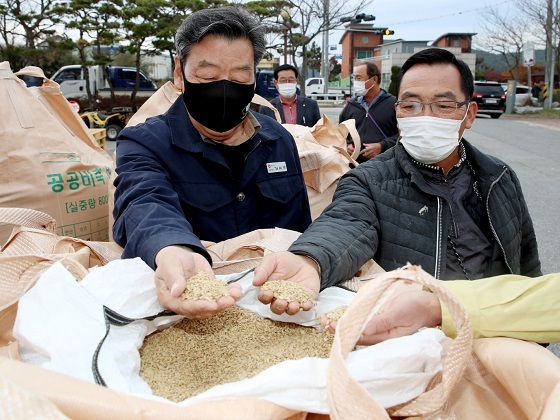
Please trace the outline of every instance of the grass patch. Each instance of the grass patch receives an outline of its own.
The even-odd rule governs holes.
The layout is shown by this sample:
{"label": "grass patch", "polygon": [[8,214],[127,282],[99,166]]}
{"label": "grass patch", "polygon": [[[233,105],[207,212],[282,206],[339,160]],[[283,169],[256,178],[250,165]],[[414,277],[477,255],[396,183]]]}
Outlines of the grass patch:
{"label": "grass patch", "polygon": [[532,118],[541,119],[560,119],[560,109],[556,108],[557,109],[544,109],[538,113],[516,114],[517,113],[509,114],[503,114],[502,117],[504,118],[521,119],[519,118],[528,119]]}

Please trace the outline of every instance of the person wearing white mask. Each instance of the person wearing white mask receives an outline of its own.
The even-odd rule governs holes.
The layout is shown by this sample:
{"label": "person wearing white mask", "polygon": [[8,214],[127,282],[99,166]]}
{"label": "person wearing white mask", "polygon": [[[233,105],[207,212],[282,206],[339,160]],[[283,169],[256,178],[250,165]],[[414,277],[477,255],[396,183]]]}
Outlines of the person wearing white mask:
{"label": "person wearing white mask", "polygon": [[[361,164],[394,146],[399,138],[394,105],[397,99],[380,87],[381,73],[378,67],[372,61],[355,67],[353,73],[353,81],[355,97],[349,100],[339,115],[339,123],[353,118],[363,146],[357,161]],[[349,154],[354,152],[354,145],[350,137],[347,141]]]}
{"label": "person wearing white mask", "polygon": [[[414,54],[403,64],[397,82],[398,99],[395,108],[402,139],[393,148],[351,170],[340,179],[333,201],[291,246],[287,252],[266,255],[256,269],[253,283],[258,286],[270,279],[281,278],[299,283],[309,289],[313,296],[321,289],[350,279],[369,260],[373,258],[386,272],[402,267],[408,262],[420,266],[436,278],[443,280],[472,280],[507,274],[535,277],[542,275],[534,228],[517,175],[506,163],[475,148],[463,138],[463,133],[474,124],[478,105],[471,101],[473,90],[473,76],[468,66],[445,49],[430,48]],[[260,301],[271,304],[273,312],[295,314],[300,308],[299,304],[278,299],[265,292],[261,292]],[[301,308],[307,309],[311,306],[306,301]]]}
{"label": "person wearing white mask", "polygon": [[[312,99],[303,97],[297,94],[298,72],[297,68],[288,64],[284,64],[275,69],[274,74],[274,84],[280,95],[269,101],[279,112],[282,123],[302,125],[312,127],[317,123],[321,116],[317,101]],[[259,112],[274,118],[274,111],[266,106],[259,106]]]}

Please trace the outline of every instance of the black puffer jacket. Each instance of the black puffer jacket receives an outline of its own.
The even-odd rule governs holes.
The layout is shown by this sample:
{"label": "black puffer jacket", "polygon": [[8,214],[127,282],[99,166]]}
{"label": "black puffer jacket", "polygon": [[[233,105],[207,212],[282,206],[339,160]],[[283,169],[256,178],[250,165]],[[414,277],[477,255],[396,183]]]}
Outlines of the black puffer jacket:
{"label": "black puffer jacket", "polygon": [[[386,270],[392,270],[403,266],[408,262],[419,265],[437,278],[445,279],[447,235],[450,217],[449,207],[424,180],[418,168],[401,145],[397,145],[390,150],[350,171],[341,179],[332,203],[322,214],[288,250],[298,254],[308,255],[319,263],[321,270],[321,283],[323,288],[351,278],[366,261],[372,258]],[[504,260],[510,273],[531,276],[541,275],[535,232],[521,189],[519,181],[512,169],[497,158],[484,154],[463,140],[467,158],[478,176],[478,187],[483,199],[498,252],[498,261],[488,271],[490,275],[509,274],[503,271]]]}

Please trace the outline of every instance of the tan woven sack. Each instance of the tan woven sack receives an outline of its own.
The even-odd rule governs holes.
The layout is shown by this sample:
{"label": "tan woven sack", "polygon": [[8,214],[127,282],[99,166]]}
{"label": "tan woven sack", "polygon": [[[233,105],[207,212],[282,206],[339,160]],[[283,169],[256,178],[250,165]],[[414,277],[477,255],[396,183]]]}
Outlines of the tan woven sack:
{"label": "tan woven sack", "polygon": [[[325,114],[312,128],[295,124],[282,124],[292,135],[295,139],[307,189],[311,212],[312,220],[316,219],[331,202],[340,177],[353,167],[359,166],[357,160],[361,147],[361,140],[356,128],[354,119],[348,120],[338,124],[333,123]],[[259,97],[258,103],[274,111],[277,121],[282,122],[278,110],[267,100]],[[346,140],[349,135],[356,146],[352,155],[348,154]]]}
{"label": "tan woven sack", "polygon": [[13,208],[0,208],[0,222],[9,225],[16,225],[8,240],[2,247],[0,251],[0,349],[14,341],[12,334],[13,325],[17,311],[17,302],[23,295],[35,282],[40,274],[58,260],[77,278],[81,280],[87,273],[87,268],[99,265],[104,265],[112,260],[120,258],[121,248],[116,243],[85,241],[77,238],[67,237],[61,237],[55,234],[56,228],[56,221],[50,216],[37,210]]}
{"label": "tan woven sack", "polygon": [[[560,419],[560,405],[556,399],[560,389],[560,360],[547,350],[536,344],[505,338],[473,339],[470,320],[464,309],[454,297],[435,279],[418,267],[408,265],[407,269],[397,270],[383,274],[361,287],[352,304],[339,321],[330,359],[328,385],[329,403],[332,419],[376,419],[408,417],[434,419]],[[347,355],[354,347],[366,323],[380,308],[379,300],[384,298],[394,289],[393,282],[406,282],[417,283],[430,289],[450,311],[458,332],[457,338],[448,342],[441,375],[433,380],[426,392],[405,404],[386,410],[377,403],[348,373],[345,362]]]}
{"label": "tan woven sack", "polygon": [[[361,145],[360,138],[355,127],[355,120],[347,120],[340,124],[335,124],[325,114],[313,128],[298,125],[282,124],[293,135],[297,146],[308,194],[311,210],[311,216],[314,221],[331,202],[340,178],[353,167],[358,166],[357,159]],[[349,134],[356,145],[354,153],[349,156],[346,146],[346,139]]]}
{"label": "tan woven sack", "polygon": [[197,404],[187,407],[181,407],[167,403],[136,397],[54,372],[0,356],[0,413],[4,410],[13,414],[13,418],[32,418],[25,415],[29,413],[29,407],[12,400],[13,393],[8,385],[16,386],[27,399],[33,399],[35,404],[45,404],[54,405],[60,414],[69,418],[86,420],[111,419],[159,420],[166,419],[200,420],[221,419],[243,420],[247,419],[289,420],[304,420],[307,414],[285,408],[263,400],[257,401],[236,400],[232,401],[215,401]]}
{"label": "tan woven sack", "polygon": [[[0,209],[0,222],[18,225],[0,253],[0,408],[0,414],[7,413],[15,417],[25,418],[38,410],[44,410],[55,418],[72,418],[95,419],[101,418],[152,419],[170,418],[195,419],[227,418],[232,419],[303,419],[307,414],[265,401],[255,400],[216,401],[185,407],[135,397],[18,361],[17,345],[12,335],[18,300],[35,282],[41,273],[57,261],[62,262],[78,280],[87,275],[87,268],[103,264],[120,257],[120,247],[113,243],[96,243],[68,237],[60,237],[53,233],[57,224],[50,215],[27,209]],[[291,242],[294,231],[280,232],[279,238],[273,239],[274,233],[270,232],[256,232],[251,239],[256,243],[248,247],[263,251],[268,247],[288,246]],[[242,256],[244,252],[238,240],[231,244],[216,244],[216,250],[227,252],[231,256]],[[226,274],[239,271],[243,266],[243,260],[229,260],[215,271]],[[249,268],[254,267],[260,258],[249,258]],[[257,244],[259,237],[265,240],[262,244]],[[215,244],[208,243],[210,248]]]}
{"label": "tan woven sack", "polygon": [[[60,92],[58,84],[46,79],[42,87],[29,87],[12,72],[8,63],[4,62],[0,64],[0,124],[0,140],[3,146],[3,153],[0,159],[0,181],[2,188],[0,195],[0,206],[35,209],[52,215],[57,222],[59,234],[88,240],[103,241],[108,239],[108,183],[111,165],[111,160],[105,151],[99,147],[85,125]],[[0,243],[4,242],[10,231],[10,227],[0,226]],[[38,75],[38,68],[21,69],[18,74]]]}

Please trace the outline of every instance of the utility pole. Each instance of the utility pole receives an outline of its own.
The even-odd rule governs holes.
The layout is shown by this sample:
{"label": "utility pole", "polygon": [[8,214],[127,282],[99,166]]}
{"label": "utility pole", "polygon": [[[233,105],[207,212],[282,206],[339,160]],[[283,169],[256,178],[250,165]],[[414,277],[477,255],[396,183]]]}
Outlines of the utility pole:
{"label": "utility pole", "polygon": [[547,9],[546,34],[546,60],[545,83],[547,85],[548,95],[544,102],[544,109],[552,109],[552,102],[554,83],[554,61],[555,61],[553,45],[553,32],[552,27],[554,10],[553,9],[553,0],[548,0]]}
{"label": "utility pole", "polygon": [[330,10],[329,0],[323,0],[324,13],[324,17],[323,21],[325,26],[324,27],[323,37],[322,54],[322,70],[321,75],[324,79],[324,92],[322,93],[328,94],[329,78],[329,56],[328,52],[329,46],[328,42],[330,21],[329,23],[329,8]]}

